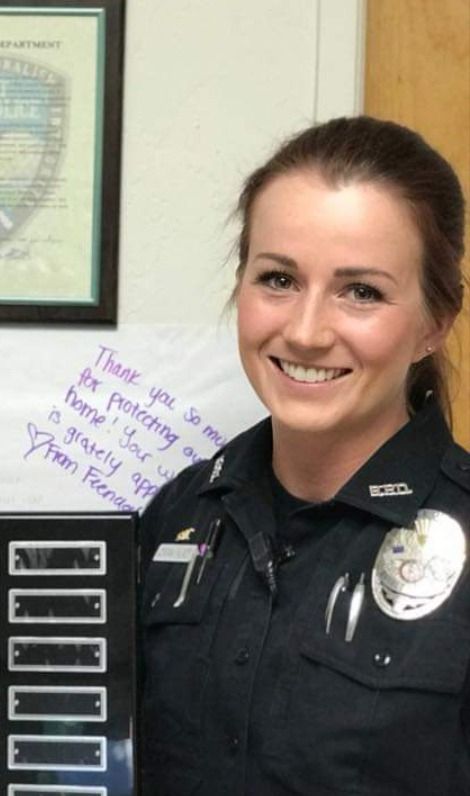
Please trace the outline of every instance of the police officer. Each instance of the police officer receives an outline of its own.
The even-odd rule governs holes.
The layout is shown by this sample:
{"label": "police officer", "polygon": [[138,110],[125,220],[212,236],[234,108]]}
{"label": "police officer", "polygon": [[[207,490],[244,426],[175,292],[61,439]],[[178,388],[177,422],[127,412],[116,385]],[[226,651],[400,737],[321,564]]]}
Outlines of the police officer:
{"label": "police officer", "polygon": [[462,305],[463,199],[457,178],[445,160],[413,132],[394,123],[359,117],[336,120],[308,129],[286,143],[246,181],[239,203],[242,225],[235,292],[241,358],[249,380],[270,413],[267,419],[233,440],[213,460],[190,467],[164,488],[145,511],[142,524],[144,580],[143,606],[145,682],[143,705],[143,796],[338,796],[468,796],[470,789],[470,587],[467,556],[470,527],[470,456],[452,441],[443,361],[444,340]]}

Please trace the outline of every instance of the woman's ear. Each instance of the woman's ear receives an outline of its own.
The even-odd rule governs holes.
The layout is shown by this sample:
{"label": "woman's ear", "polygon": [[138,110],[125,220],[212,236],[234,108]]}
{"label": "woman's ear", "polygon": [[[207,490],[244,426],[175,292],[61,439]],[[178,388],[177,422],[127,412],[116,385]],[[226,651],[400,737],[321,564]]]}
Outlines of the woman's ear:
{"label": "woman's ear", "polygon": [[437,320],[429,318],[425,324],[426,328],[423,330],[423,334],[420,342],[420,346],[416,353],[416,357],[414,361],[417,362],[442,348],[453,325],[455,319],[454,315]]}

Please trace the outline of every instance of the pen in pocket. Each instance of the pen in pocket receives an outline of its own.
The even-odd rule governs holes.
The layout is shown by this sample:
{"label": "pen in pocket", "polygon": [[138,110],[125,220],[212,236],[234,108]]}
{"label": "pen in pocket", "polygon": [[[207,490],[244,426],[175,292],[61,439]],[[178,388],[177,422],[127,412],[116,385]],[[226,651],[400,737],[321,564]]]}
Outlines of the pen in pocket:
{"label": "pen in pocket", "polygon": [[201,561],[196,583],[200,584],[207,562],[214,557],[215,552],[222,530],[222,520],[218,518],[211,522],[209,528],[205,541],[199,546],[199,550]]}

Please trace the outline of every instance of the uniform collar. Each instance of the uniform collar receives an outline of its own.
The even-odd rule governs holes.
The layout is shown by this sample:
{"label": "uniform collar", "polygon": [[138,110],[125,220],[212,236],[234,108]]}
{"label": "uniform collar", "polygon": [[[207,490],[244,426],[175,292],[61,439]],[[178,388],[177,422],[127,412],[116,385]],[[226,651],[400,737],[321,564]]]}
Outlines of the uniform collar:
{"label": "uniform collar", "polygon": [[378,450],[371,457],[337,493],[335,500],[349,504],[392,522],[404,526],[409,526],[414,520],[418,511],[432,490],[438,475],[444,453],[452,441],[452,437],[439,408],[435,402],[430,402]]}
{"label": "uniform collar", "polygon": [[264,480],[271,464],[272,456],[272,434],[271,417],[265,419],[236,437],[217,455],[209,463],[209,468],[206,480],[198,492],[202,495],[214,492],[224,493],[245,485],[259,483],[260,479]]}
{"label": "uniform collar", "polygon": [[[444,454],[453,439],[437,404],[431,401],[377,451],[372,456],[336,494],[334,501],[353,506],[381,518],[403,526],[410,525],[434,486]],[[245,490],[259,489],[260,481],[266,483],[266,475],[272,459],[272,429],[269,417],[237,437],[217,456],[211,461],[207,479],[199,493],[206,494],[213,492],[226,493],[243,486]]]}

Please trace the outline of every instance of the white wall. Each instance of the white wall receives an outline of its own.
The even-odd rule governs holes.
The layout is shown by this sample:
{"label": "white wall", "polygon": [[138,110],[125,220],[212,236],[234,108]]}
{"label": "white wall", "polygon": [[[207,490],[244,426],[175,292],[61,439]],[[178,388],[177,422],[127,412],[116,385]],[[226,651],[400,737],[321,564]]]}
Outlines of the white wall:
{"label": "white wall", "polygon": [[222,267],[235,237],[235,226],[225,226],[244,177],[265,158],[283,137],[315,121],[361,110],[363,0],[157,0],[128,0],[126,52],[122,216],[119,317],[121,322],[206,322],[217,319],[232,282],[233,267]]}

